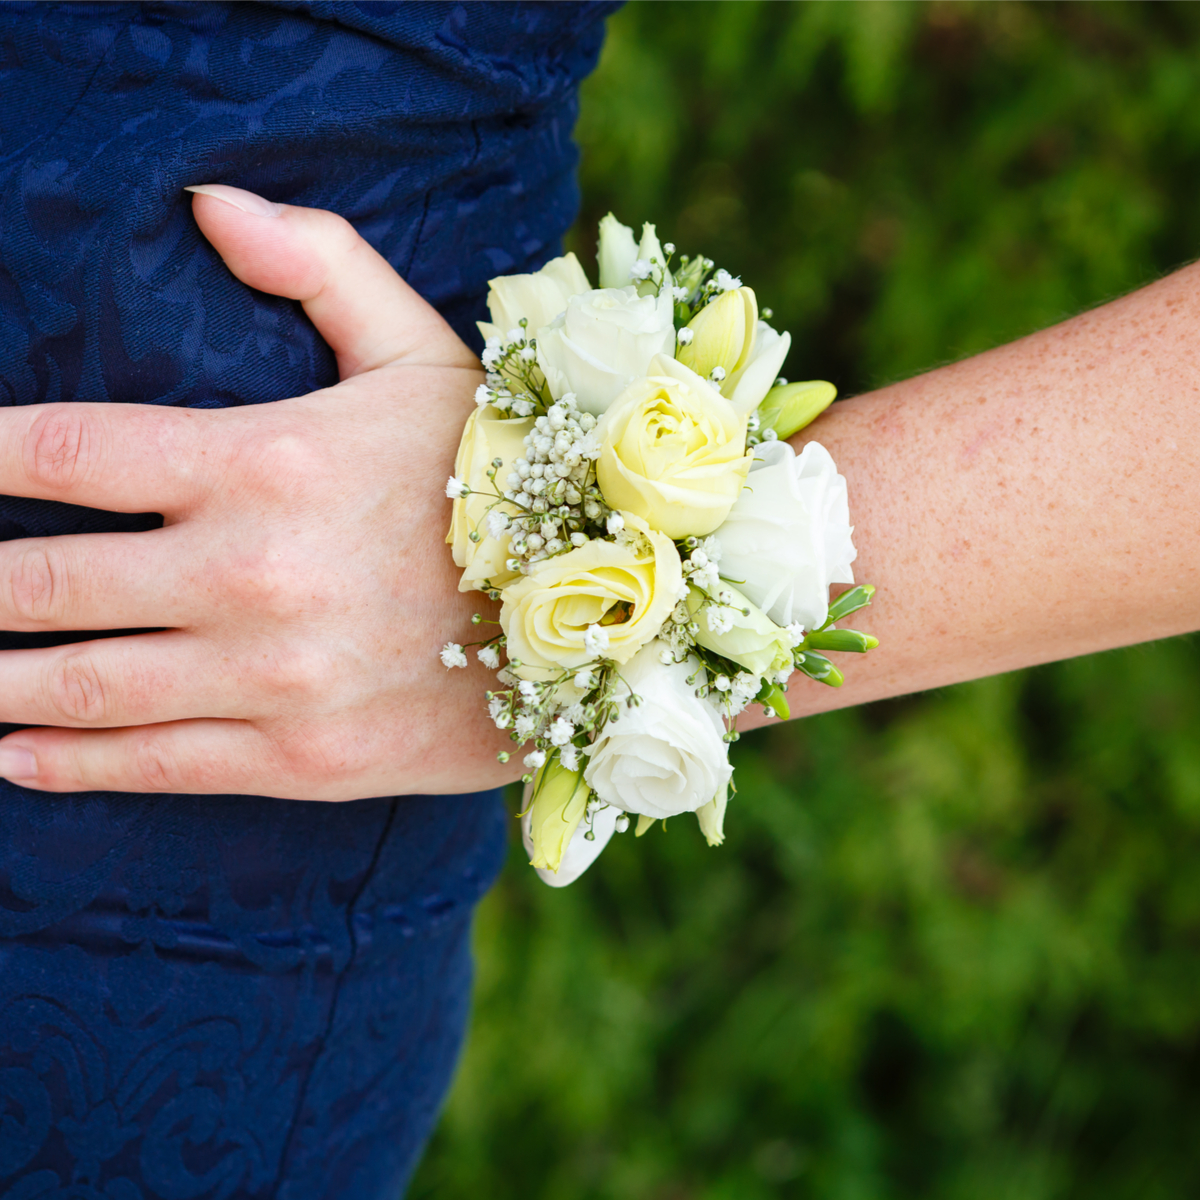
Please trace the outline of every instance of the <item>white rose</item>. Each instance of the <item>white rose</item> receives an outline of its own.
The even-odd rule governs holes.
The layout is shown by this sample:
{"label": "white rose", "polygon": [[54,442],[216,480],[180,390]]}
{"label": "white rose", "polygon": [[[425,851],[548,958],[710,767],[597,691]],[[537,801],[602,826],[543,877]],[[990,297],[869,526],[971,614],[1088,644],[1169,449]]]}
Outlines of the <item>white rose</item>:
{"label": "white rose", "polygon": [[526,335],[532,337],[538,328],[548,324],[564,311],[571,296],[590,290],[590,284],[575,255],[569,254],[552,260],[536,273],[503,276],[490,280],[487,301],[492,322],[478,322],[478,327],[485,340],[492,337],[504,338],[508,331],[518,327],[522,318],[527,319]]}
{"label": "white rose", "polygon": [[698,698],[686,679],[697,669],[695,661],[665,664],[660,659],[662,644],[655,641],[642,650],[620,670],[626,696],[630,688],[642,701],[632,709],[622,702],[617,718],[609,720],[595,742],[585,752],[589,759],[583,778],[600,799],[618,809],[660,820],[701,808],[722,793],[731,776],[720,717],[709,703]]}
{"label": "white rose", "polygon": [[537,358],[555,400],[569,392],[574,393],[579,408],[599,416],[634,379],[645,376],[655,354],[673,355],[674,344],[673,301],[669,288],[657,295],[640,296],[634,286],[593,290],[570,298],[563,313],[537,332]]}
{"label": "white rose", "polygon": [[744,487],[727,518],[714,535],[721,545],[720,574],[738,582],[738,588],[779,626],[800,622],[808,631],[819,627],[827,618],[829,584],[854,582],[851,564],[857,555],[851,539],[846,483],[829,454],[819,443],[810,442],[798,457],[787,442],[764,442],[753,449],[755,458]]}

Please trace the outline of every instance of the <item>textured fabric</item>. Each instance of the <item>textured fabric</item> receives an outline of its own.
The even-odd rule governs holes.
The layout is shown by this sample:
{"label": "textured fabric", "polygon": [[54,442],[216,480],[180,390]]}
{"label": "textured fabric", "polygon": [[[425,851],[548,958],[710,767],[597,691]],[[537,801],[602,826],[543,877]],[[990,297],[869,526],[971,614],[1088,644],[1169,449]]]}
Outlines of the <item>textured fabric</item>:
{"label": "textured fabric", "polygon": [[[378,1198],[398,1196],[445,1094],[469,1003],[469,913],[500,865],[506,821],[496,794],[315,804],[242,797],[46,796],[0,783],[0,1194],[7,1199]],[[335,382],[333,358],[295,303],[251,292],[233,280],[192,223],[185,184],[220,181],[344,214],[471,341],[490,275],[535,267],[554,253],[577,204],[571,142],[578,83],[597,56],[607,4],[150,4],[6,5],[0,19],[0,403],[137,402],[207,407],[278,400]],[[156,515],[129,516],[0,497],[0,538],[153,527]],[[0,633],[0,650],[67,638]]]}

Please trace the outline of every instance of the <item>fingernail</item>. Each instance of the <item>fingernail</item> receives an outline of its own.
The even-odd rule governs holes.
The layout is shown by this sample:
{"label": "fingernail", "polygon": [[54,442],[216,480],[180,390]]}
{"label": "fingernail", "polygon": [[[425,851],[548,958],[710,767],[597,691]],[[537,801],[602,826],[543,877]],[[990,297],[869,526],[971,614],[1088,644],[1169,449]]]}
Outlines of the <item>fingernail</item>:
{"label": "fingernail", "polygon": [[0,745],[0,777],[13,781],[33,779],[37,777],[37,762],[33,752],[24,748]]}
{"label": "fingernail", "polygon": [[241,211],[257,216],[270,217],[278,216],[282,210],[282,206],[271,202],[252,192],[227,185],[213,184],[188,186],[183,190],[197,194],[210,196],[229,204]]}

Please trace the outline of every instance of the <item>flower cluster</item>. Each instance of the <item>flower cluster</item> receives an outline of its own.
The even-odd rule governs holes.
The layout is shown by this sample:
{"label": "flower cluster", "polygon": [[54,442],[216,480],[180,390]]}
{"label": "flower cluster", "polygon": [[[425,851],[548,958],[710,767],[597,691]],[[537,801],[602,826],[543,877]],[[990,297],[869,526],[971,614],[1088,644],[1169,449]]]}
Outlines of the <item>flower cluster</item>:
{"label": "flower cluster", "polygon": [[[498,632],[471,644],[500,687],[487,693],[488,714],[521,748],[526,794],[521,827],[531,862],[547,882],[562,886],[584,871],[615,832],[693,811],[709,844],[719,844],[732,780],[727,747],[737,736],[734,719],[754,702],[776,716],[787,717],[786,689],[794,671],[836,687],[842,674],[822,651],[867,651],[876,639],[834,624],[871,601],[871,587],[853,587],[829,603],[830,584],[853,584],[854,549],[844,479],[823,447],[810,441],[798,456],[786,440],[827,408],[836,391],[824,382],[791,384],[779,377],[791,337],[770,327],[752,289],[704,256],[681,257],[646,224],[640,238],[610,214],[600,223],[598,288],[570,253],[533,274],[495,278],[488,299],[491,322],[481,323],[487,381],[479,389],[445,493],[454,503],[448,538],[464,589],[484,592],[501,603]],[[439,652],[447,670],[468,666],[467,646],[450,642]]]}

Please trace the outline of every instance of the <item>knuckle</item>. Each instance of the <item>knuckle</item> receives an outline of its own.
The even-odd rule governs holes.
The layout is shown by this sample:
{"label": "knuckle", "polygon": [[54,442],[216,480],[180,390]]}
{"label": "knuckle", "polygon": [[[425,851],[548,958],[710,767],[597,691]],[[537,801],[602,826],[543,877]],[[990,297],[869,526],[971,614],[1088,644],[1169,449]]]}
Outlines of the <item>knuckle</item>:
{"label": "knuckle", "polygon": [[94,472],[100,452],[99,437],[95,422],[75,406],[54,404],[36,417],[27,434],[25,460],[27,473],[34,482],[53,489],[67,488],[85,481]]}
{"label": "knuckle", "polygon": [[68,583],[67,571],[59,553],[48,546],[33,545],[23,550],[14,564],[9,580],[9,598],[12,612],[22,622],[38,624],[51,620],[64,611],[68,602],[65,594]]}
{"label": "knuckle", "polygon": [[110,716],[110,698],[102,676],[95,663],[86,653],[74,653],[59,658],[51,667],[48,686],[49,699],[52,710],[68,723],[103,724]]}
{"label": "knuckle", "polygon": [[133,777],[139,787],[146,791],[166,793],[182,790],[185,783],[183,770],[178,758],[161,737],[147,736],[135,740],[131,748],[131,764]]}
{"label": "knuckle", "polygon": [[291,546],[264,545],[219,566],[221,590],[232,605],[270,619],[286,621],[294,618],[309,606],[313,589],[310,568]]}
{"label": "knuckle", "polygon": [[330,674],[327,658],[319,652],[290,649],[286,653],[266,654],[260,662],[258,672],[260,686],[271,699],[283,699],[302,704],[306,700],[326,694],[330,684]]}
{"label": "knuckle", "polygon": [[309,729],[301,733],[295,733],[277,745],[275,755],[280,769],[295,788],[307,790],[323,787],[334,781],[342,779],[351,765],[352,747],[350,739],[326,729],[316,730]]}
{"label": "knuckle", "polygon": [[328,450],[305,431],[293,429],[282,432],[275,430],[257,430],[247,433],[240,448],[238,463],[242,477],[255,494],[265,498],[273,498],[290,507],[295,505],[298,497],[310,491],[315,482],[331,474]]}

